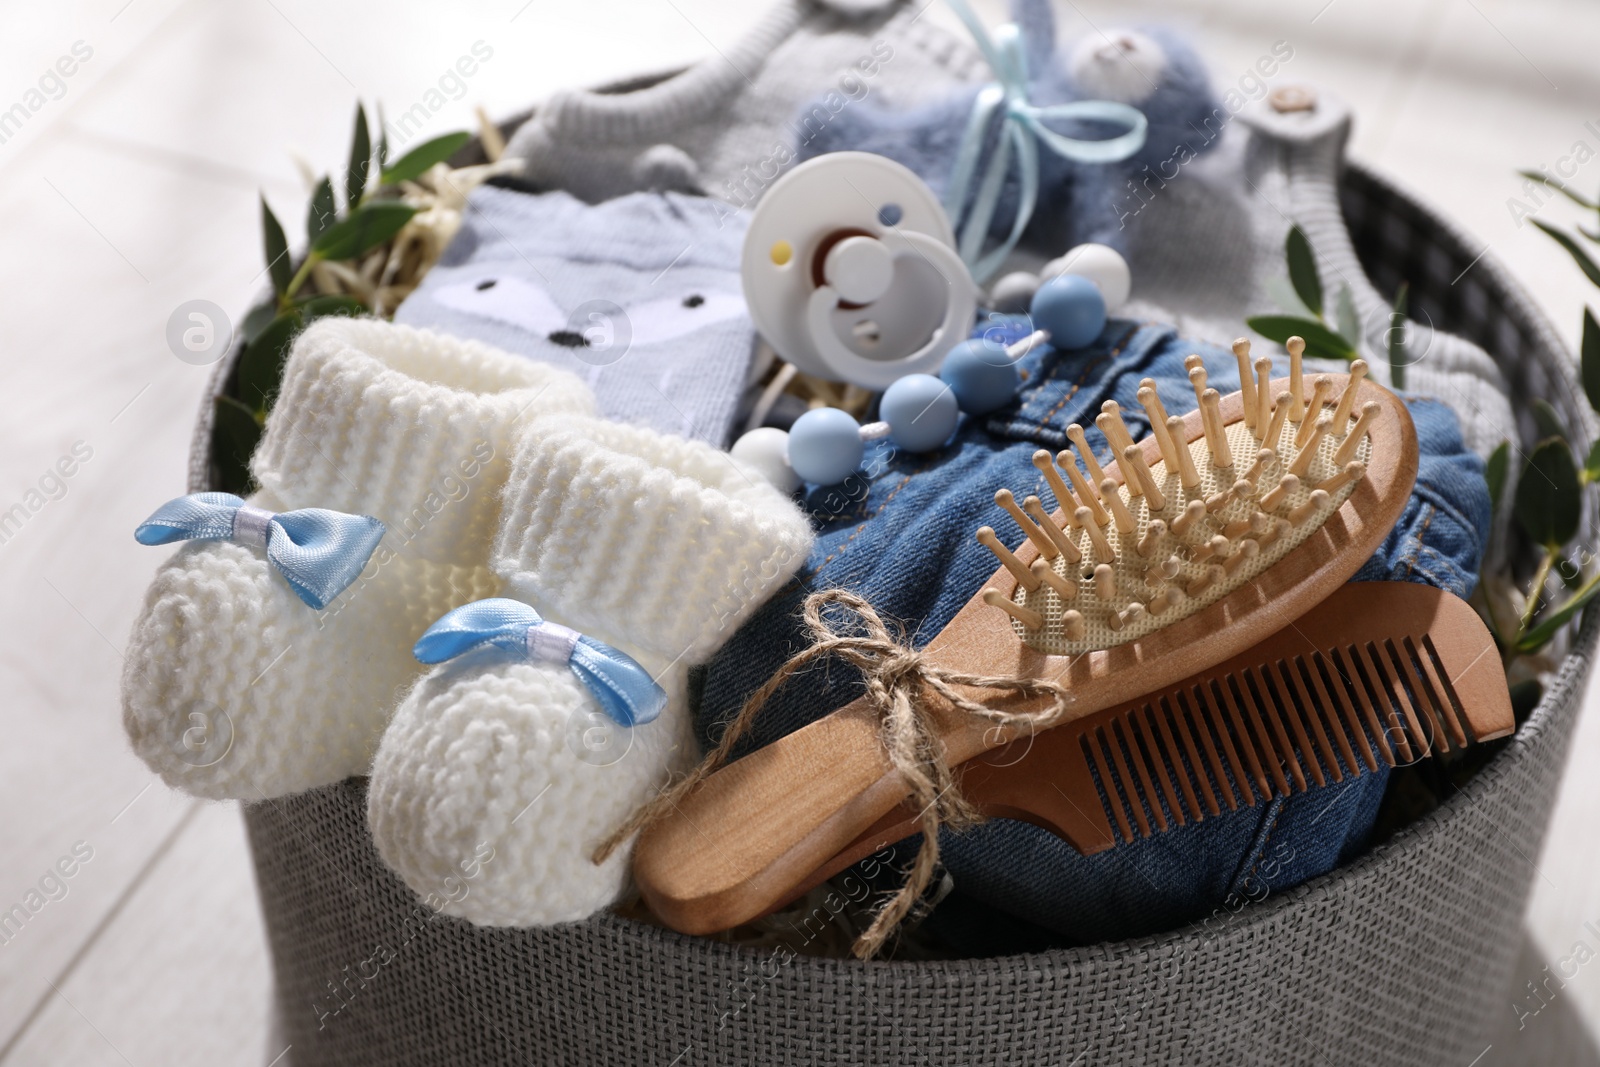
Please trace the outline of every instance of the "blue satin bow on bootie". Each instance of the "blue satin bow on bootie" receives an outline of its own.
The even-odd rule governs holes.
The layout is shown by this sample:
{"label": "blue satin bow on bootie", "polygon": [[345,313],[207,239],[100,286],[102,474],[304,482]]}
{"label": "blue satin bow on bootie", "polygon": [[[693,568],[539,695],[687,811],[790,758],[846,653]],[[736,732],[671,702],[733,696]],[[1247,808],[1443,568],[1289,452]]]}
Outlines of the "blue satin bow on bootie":
{"label": "blue satin bow on bootie", "polygon": [[490,598],[455,608],[429,627],[413,648],[416,659],[427,664],[440,663],[479,648],[492,646],[532,661],[568,666],[591,692],[611,718],[625,726],[642,725],[660,716],[668,697],[644,667],[620,650],[569,628],[543,619],[532,606],[507,598]]}
{"label": "blue satin bow on bootie", "polygon": [[223,540],[263,548],[266,557],[304,603],[319,611],[357,579],[385,532],[384,524],[375,518],[318,508],[275,513],[252,506],[234,494],[210,492],[177,497],[158,508],[135,532],[136,541],[145,545],[162,545],[185,540]]}

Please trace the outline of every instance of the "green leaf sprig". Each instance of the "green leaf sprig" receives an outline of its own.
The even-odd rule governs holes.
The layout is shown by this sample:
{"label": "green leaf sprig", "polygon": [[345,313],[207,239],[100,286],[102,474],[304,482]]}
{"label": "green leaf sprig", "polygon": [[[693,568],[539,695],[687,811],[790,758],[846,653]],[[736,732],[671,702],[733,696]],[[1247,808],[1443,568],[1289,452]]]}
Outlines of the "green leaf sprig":
{"label": "green leaf sprig", "polygon": [[[1306,355],[1322,358],[1351,361],[1359,357],[1361,328],[1350,287],[1342,284],[1335,299],[1331,320],[1327,312],[1325,296],[1313,249],[1303,230],[1297,224],[1291,226],[1285,240],[1285,257],[1290,285],[1301,307],[1285,313],[1257,315],[1246,319],[1246,324],[1257,333],[1281,345],[1294,335],[1304,339]],[[1391,380],[1397,389],[1405,388],[1408,286],[1402,283],[1390,314],[1387,355],[1391,368]]]}
{"label": "green leaf sprig", "polygon": [[282,369],[294,337],[310,322],[329,315],[362,315],[373,310],[361,299],[345,293],[318,293],[314,280],[318,263],[343,264],[354,272],[369,255],[394,241],[420,209],[400,199],[402,183],[416,182],[437,165],[446,161],[472,140],[468,132],[450,133],[424,142],[391,163],[385,134],[374,149],[365,108],[357,104],[340,204],[333,178],[324,175],[315,185],[305,212],[306,253],[297,265],[292,260],[285,229],[263,196],[261,200],[263,252],[272,285],[272,298],[249,311],[242,324],[243,347],[229,389],[216,399],[213,456],[224,490],[245,493],[251,486],[247,463],[258,442],[281,381]]}
{"label": "green leaf sprig", "polygon": [[[1508,666],[1518,656],[1540,652],[1600,593],[1600,569],[1585,578],[1583,560],[1574,560],[1569,546],[1580,528],[1585,489],[1600,479],[1600,441],[1594,443],[1581,467],[1573,453],[1568,430],[1551,404],[1535,398],[1529,410],[1542,436],[1522,469],[1512,504],[1515,524],[1541,552],[1515,628],[1506,636],[1489,608],[1488,619]],[[1584,308],[1580,378],[1587,401],[1600,412],[1600,326],[1590,309]],[[1485,475],[1493,507],[1500,512],[1510,460],[1510,442],[1503,442],[1489,457]],[[1558,603],[1549,587],[1553,568],[1566,594]]]}
{"label": "green leaf sprig", "polygon": [[[1529,411],[1542,438],[1523,466],[1512,505],[1516,526],[1541,552],[1514,631],[1504,636],[1490,607],[1487,614],[1508,666],[1517,656],[1540,652],[1600,594],[1600,567],[1585,578],[1585,558],[1574,559],[1571,542],[1579,530],[1584,494],[1590,485],[1600,481],[1600,440],[1594,443],[1580,465],[1572,449],[1570,432],[1553,407],[1544,399],[1534,399]],[[1547,187],[1595,218],[1594,230],[1577,223],[1574,233],[1535,217],[1532,224],[1563,248],[1590,283],[1600,287],[1600,267],[1585,244],[1600,245],[1600,199],[1593,199],[1540,172],[1525,169],[1517,174]],[[1591,310],[1584,307],[1580,351],[1580,381],[1591,408],[1600,412],[1600,326]],[[1490,454],[1485,477],[1498,515],[1511,462],[1509,441]],[[1549,589],[1552,569],[1561,579],[1555,590]]]}
{"label": "green leaf sprig", "polygon": [[1337,297],[1333,322],[1325,313],[1324,291],[1310,242],[1298,225],[1292,225],[1285,240],[1285,255],[1290,283],[1295,296],[1303,307],[1291,313],[1260,315],[1245,320],[1250,329],[1273,341],[1284,345],[1291,336],[1301,336],[1305,342],[1305,353],[1314,357],[1349,360],[1357,359],[1359,327],[1348,286],[1341,287]]}

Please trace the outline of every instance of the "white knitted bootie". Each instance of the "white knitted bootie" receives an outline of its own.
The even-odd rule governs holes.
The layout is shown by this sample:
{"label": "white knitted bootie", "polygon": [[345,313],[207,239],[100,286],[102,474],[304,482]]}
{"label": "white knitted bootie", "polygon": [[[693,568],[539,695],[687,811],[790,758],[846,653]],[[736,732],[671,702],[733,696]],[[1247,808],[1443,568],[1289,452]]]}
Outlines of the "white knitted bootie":
{"label": "white knitted bootie", "polygon": [[386,529],[359,577],[320,611],[308,606],[255,544],[191,540],[159,568],[129,642],[123,678],[124,724],[134,749],[170,786],[201,797],[255,800],[277,797],[364,773],[395,702],[421,670],[410,652],[418,636],[443,612],[499,589],[488,563],[515,430],[554,412],[592,412],[592,398],[578,378],[482,345],[374,320],[329,318],[313,324],[297,339],[285,366],[280,394],[250,466],[260,489],[247,503],[267,512],[317,508],[376,517]]}
{"label": "white knitted bootie", "polygon": [[[443,664],[418,682],[396,711],[375,757],[368,799],[369,819],[380,854],[416,892],[446,912],[484,925],[536,925],[583,919],[616,900],[627,884],[627,849],[619,849],[601,866],[590,860],[596,846],[639,805],[698,758],[685,691],[688,668],[706,662],[744,620],[794,574],[809,550],[813,533],[797,506],[752,469],[709,446],[635,427],[579,417],[543,421],[519,446],[497,542],[495,566],[506,579],[504,595],[528,603],[551,624],[520,647],[483,647]],[[552,643],[570,651],[574,631],[632,657],[666,692],[660,718],[628,727],[607,713],[576,669],[546,651]]]}

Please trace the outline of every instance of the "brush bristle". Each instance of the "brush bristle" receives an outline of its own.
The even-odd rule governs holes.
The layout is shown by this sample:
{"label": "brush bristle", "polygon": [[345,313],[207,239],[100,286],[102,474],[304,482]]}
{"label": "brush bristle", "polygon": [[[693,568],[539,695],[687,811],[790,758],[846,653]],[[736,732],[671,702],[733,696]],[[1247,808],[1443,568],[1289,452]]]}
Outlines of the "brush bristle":
{"label": "brush bristle", "polygon": [[[1196,356],[1188,364],[1201,411],[1203,433],[1187,444],[1177,437],[1150,380],[1140,384],[1139,400],[1160,432],[1153,436],[1162,458],[1147,465],[1142,447],[1133,444],[1118,406],[1108,401],[1096,421],[1114,448],[1121,442],[1122,485],[1104,477],[1078,425],[1067,430],[1075,450],[1034,455],[1043,486],[1019,508],[1010,489],[999,489],[995,499],[1036,547],[1039,557],[1029,568],[985,526],[977,536],[1018,580],[1014,599],[986,589],[984,600],[1005,612],[1020,638],[1039,651],[1068,655],[1112,647],[1141,637],[1200,610],[1263,573],[1321,527],[1363,479],[1372,447],[1369,432],[1380,406],[1354,404],[1366,367],[1357,360],[1344,391],[1334,394],[1332,378],[1319,376],[1307,396],[1281,392],[1270,401],[1270,365],[1257,361],[1258,375],[1233,422],[1223,425],[1219,400]],[[1298,346],[1290,346],[1293,381],[1300,381]],[[1248,346],[1234,349],[1241,367],[1248,366]],[[1049,515],[1039,501],[1054,495],[1057,511]]]}

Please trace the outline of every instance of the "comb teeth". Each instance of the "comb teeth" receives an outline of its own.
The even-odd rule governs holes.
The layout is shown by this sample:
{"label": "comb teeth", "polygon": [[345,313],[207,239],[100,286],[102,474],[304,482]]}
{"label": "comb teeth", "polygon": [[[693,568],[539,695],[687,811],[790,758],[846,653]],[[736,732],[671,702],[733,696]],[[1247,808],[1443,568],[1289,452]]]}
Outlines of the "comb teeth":
{"label": "comb teeth", "polygon": [[1084,726],[1079,743],[1109,823],[1124,842],[1256,803],[1340,782],[1378,769],[1379,765],[1400,766],[1476,742],[1430,634],[1346,645],[1262,663],[1151,696]]}

